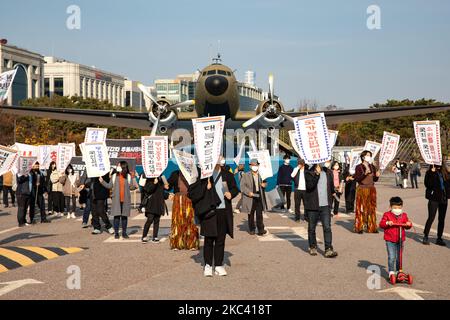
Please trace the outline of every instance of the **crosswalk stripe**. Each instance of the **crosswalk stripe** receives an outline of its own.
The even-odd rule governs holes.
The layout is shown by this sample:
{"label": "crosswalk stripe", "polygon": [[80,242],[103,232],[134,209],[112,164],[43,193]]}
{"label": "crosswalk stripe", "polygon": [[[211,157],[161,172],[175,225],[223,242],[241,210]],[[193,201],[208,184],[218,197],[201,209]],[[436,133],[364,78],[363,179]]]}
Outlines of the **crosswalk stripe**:
{"label": "crosswalk stripe", "polygon": [[0,255],[2,255],[9,259],[14,261],[22,266],[28,266],[34,264],[35,262],[31,259],[22,254],[16,252],[5,248],[0,248]]}
{"label": "crosswalk stripe", "polygon": [[38,254],[39,254],[47,259],[53,259],[58,257],[58,255],[51,251],[44,248],[38,247],[18,247],[20,248],[34,252]]}
{"label": "crosswalk stripe", "polygon": [[60,248],[70,254],[75,253],[77,253],[83,251],[83,249],[81,248],[74,247],[70,247],[66,248],[62,247]]}

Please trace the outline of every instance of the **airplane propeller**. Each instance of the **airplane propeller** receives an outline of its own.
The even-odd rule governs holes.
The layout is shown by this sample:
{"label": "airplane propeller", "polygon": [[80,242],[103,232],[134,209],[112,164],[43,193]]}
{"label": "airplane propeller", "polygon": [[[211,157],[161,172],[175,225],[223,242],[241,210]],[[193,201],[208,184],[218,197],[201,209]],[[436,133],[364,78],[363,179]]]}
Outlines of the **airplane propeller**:
{"label": "airplane propeller", "polygon": [[[156,132],[159,126],[160,121],[162,116],[170,115],[170,112],[177,110],[179,108],[187,107],[195,104],[195,100],[189,100],[178,103],[171,105],[168,103],[163,103],[159,102],[143,84],[139,83],[138,87],[143,93],[146,96],[151,100],[156,107],[157,115],[156,119],[154,122],[150,119],[153,123],[153,127],[151,133],[152,136],[156,135]],[[149,113],[154,111],[148,105],[147,110]]]}

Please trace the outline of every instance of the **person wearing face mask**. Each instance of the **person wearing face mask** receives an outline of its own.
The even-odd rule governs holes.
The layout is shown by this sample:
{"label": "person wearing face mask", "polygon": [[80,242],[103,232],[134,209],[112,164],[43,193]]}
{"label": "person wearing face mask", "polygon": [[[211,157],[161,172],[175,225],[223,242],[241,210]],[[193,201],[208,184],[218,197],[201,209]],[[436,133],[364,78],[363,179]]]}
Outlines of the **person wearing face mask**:
{"label": "person wearing face mask", "polygon": [[63,215],[65,203],[64,202],[65,200],[63,192],[63,186],[60,181],[60,177],[61,178],[63,174],[57,169],[56,164],[57,163],[52,162],[50,166],[52,169],[50,176],[50,180],[52,184],[51,188],[52,192],[53,211],[56,212],[56,216],[58,217],[62,217]]}
{"label": "person wearing face mask", "polygon": [[[251,159],[250,164],[251,172],[245,173],[242,178],[241,183],[241,191],[243,195],[242,211],[248,213],[248,222],[250,235],[255,235],[256,228],[258,229],[258,236],[264,236],[267,232],[264,225],[263,218],[263,212],[267,207],[265,195],[265,190],[267,183],[261,179],[259,172],[259,163],[257,159]],[[255,212],[256,214],[256,227],[255,225]]]}
{"label": "person wearing face mask", "polygon": [[332,165],[333,182],[335,195],[333,201],[334,204],[333,209],[333,214],[336,215],[338,214],[340,202],[340,198],[342,194],[341,186],[341,182],[343,182],[344,178],[343,179],[343,174],[340,167],[339,162],[335,161]]}
{"label": "person wearing face mask", "polygon": [[48,167],[45,179],[46,187],[48,192],[47,199],[47,211],[49,216],[54,214],[55,213],[54,208],[54,200],[53,202],[54,193],[52,190],[53,183],[52,183],[50,178],[53,171],[56,170],[56,164],[53,160]]}
{"label": "person wearing face mask", "polygon": [[[284,163],[280,167],[278,171],[277,178],[277,184],[282,194],[285,199],[286,205],[286,211],[292,213],[291,206],[292,179],[291,174],[292,176],[293,169],[290,165],[290,156],[286,154],[283,158]],[[280,208],[284,210],[284,204]]]}
{"label": "person wearing face mask", "polygon": [[365,150],[360,155],[362,163],[356,167],[354,177],[358,184],[356,192],[356,204],[354,228],[354,233],[363,233],[363,231],[370,233],[377,233],[376,211],[377,199],[375,184],[379,179],[380,173],[372,163],[373,161],[371,151]]}
{"label": "person wearing face mask", "polygon": [[356,195],[356,187],[357,183],[354,177],[355,172],[351,168],[349,164],[347,164],[343,174],[345,182],[345,197],[346,209],[346,213],[349,214],[354,212]]}
{"label": "person wearing face mask", "polygon": [[76,202],[77,198],[79,195],[78,187],[80,186],[80,178],[78,173],[75,173],[71,164],[69,164],[66,169],[64,175],[60,178],[60,182],[63,186],[63,192],[65,200],[65,212],[67,215],[67,219],[75,219],[76,217],[75,213],[77,209]]}
{"label": "person wearing face mask", "polygon": [[429,240],[428,238],[431,227],[435,219],[437,212],[438,214],[438,223],[436,244],[442,246],[446,246],[446,244],[442,238],[445,224],[445,219],[448,207],[448,199],[450,199],[450,169],[446,167],[445,163],[441,166],[431,165],[425,176],[426,198],[428,201],[428,218],[425,225],[423,240],[423,244],[429,245]]}
{"label": "person wearing face mask", "polygon": [[[300,208],[302,201],[305,208],[306,183],[305,180],[305,161],[299,158],[297,161],[297,166],[292,172],[291,177],[294,181],[294,195],[295,217],[295,221],[297,222],[301,220],[301,215]],[[308,220],[306,210],[304,208],[303,220]]]}
{"label": "person wearing face mask", "polygon": [[133,179],[129,171],[128,163],[125,161],[121,161],[116,170],[117,172],[112,175],[109,182],[101,181],[104,179],[100,179],[100,181],[104,187],[112,190],[112,197],[111,214],[114,218],[114,225],[115,239],[119,239],[119,229],[120,223],[122,228],[122,239],[129,239],[127,232],[128,217],[130,217],[131,211],[131,190],[137,189],[138,187],[135,179]]}
{"label": "person wearing face mask", "polygon": [[323,164],[317,164],[311,167],[311,169],[305,172],[306,191],[305,200],[305,210],[307,211],[308,219],[308,234],[309,252],[311,256],[317,256],[317,249],[316,228],[319,221],[321,222],[324,236],[325,248],[325,258],[334,258],[339,254],[333,249],[332,242],[331,217],[331,210],[333,203],[334,192],[333,177],[330,167],[331,167],[331,161],[327,161]]}
{"label": "person wearing face mask", "polygon": [[400,158],[397,158],[395,163],[392,167],[392,170],[390,170],[394,173],[395,177],[395,182],[397,187],[402,187],[401,180],[401,165]]}
{"label": "person wearing face mask", "polygon": [[40,208],[40,213],[41,223],[48,223],[50,222],[46,217],[44,194],[47,191],[45,185],[45,178],[43,174],[40,170],[40,164],[36,161],[33,165],[30,175],[32,183],[31,199],[30,206],[30,222],[34,223],[35,210],[36,206]]}
{"label": "person wearing face mask", "polygon": [[422,176],[421,175],[420,166],[418,162],[414,159],[411,159],[409,166],[409,170],[411,183],[411,188],[415,188],[418,189],[418,177]]}
{"label": "person wearing face mask", "polygon": [[386,243],[388,258],[389,279],[392,275],[396,276],[396,274],[399,270],[400,255],[399,228],[392,225],[397,224],[402,224],[407,225],[402,228],[402,243],[405,243],[405,229],[409,229],[412,227],[412,223],[409,219],[407,214],[403,210],[403,200],[399,197],[392,197],[390,200],[390,211],[384,213],[379,225],[384,231],[384,239]]}

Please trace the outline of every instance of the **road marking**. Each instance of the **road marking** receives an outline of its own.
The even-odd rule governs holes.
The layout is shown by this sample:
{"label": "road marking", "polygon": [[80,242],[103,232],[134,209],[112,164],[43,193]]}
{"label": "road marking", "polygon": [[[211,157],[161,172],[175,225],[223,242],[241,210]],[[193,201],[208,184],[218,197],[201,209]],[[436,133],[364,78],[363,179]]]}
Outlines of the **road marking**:
{"label": "road marking", "polygon": [[84,250],[83,248],[73,247],[66,248],[60,247],[42,247],[20,246],[15,247],[0,247],[0,273],[21,267],[27,267],[43,261],[57,258],[65,255],[79,252]]}
{"label": "road marking", "polygon": [[6,285],[6,286],[0,289],[0,296],[2,296],[19,288],[29,284],[42,284],[44,283],[33,279],[23,279],[25,280],[12,281],[10,282],[0,283],[0,285]]}
{"label": "road marking", "polygon": [[0,231],[0,234],[6,233],[19,229],[19,227],[14,227],[12,228]]}
{"label": "road marking", "polygon": [[[287,241],[292,242],[308,240],[308,233],[307,228],[301,226],[297,227],[279,226],[267,227],[268,235],[258,237],[258,240],[262,242],[266,242]],[[318,237],[316,237],[318,243],[323,243],[321,239]],[[287,230],[284,232],[282,231]]]}
{"label": "road marking", "polygon": [[419,290],[417,289],[402,287],[398,286],[396,287],[379,291],[376,292],[381,293],[395,293],[399,295],[401,297],[406,300],[423,300],[425,299],[418,294],[430,294],[431,292]]}
{"label": "road marking", "polygon": [[[413,226],[423,230],[425,229],[425,226],[415,223],[413,223]],[[444,232],[443,235],[448,238],[450,238],[450,234]],[[430,229],[430,232],[432,232],[436,234],[437,234],[437,230],[435,229]],[[382,213],[378,211],[377,210],[377,215],[379,216],[383,216],[383,213]]]}

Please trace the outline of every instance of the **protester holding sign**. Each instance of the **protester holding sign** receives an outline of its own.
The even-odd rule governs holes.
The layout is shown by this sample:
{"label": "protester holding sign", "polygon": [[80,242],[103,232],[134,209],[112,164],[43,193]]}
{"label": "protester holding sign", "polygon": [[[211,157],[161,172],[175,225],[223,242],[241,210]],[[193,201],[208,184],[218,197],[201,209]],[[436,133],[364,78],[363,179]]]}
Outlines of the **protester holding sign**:
{"label": "protester holding sign", "polygon": [[35,162],[32,169],[30,173],[32,184],[31,198],[30,207],[30,220],[33,224],[34,222],[35,209],[37,205],[40,210],[41,223],[47,223],[51,222],[46,218],[46,211],[44,197],[44,193],[47,192],[45,184],[45,178],[43,174],[40,170],[40,166],[39,162]]}
{"label": "protester holding sign", "polygon": [[373,161],[371,152],[365,149],[360,156],[362,163],[356,167],[354,179],[358,182],[356,194],[356,208],[355,213],[354,232],[362,234],[364,230],[369,233],[378,233],[377,227],[376,216],[377,196],[375,184],[379,179],[380,173],[372,163]]}
{"label": "protester holding sign", "polygon": [[110,173],[108,173],[103,176],[98,178],[91,178],[91,182],[92,212],[92,224],[94,229],[92,234],[97,235],[102,233],[101,229],[100,218],[101,218],[109,234],[114,234],[114,230],[112,226],[106,213],[106,209],[105,205],[109,196],[109,191],[107,187],[111,178]]}
{"label": "protester holding sign", "polygon": [[[292,179],[291,174],[292,176],[293,169],[290,165],[290,156],[288,155],[283,156],[284,164],[279,168],[277,178],[277,186],[279,187],[282,194],[285,199],[286,203],[286,211],[292,213],[291,206]],[[284,209],[284,205],[282,205],[281,209]]]}
{"label": "protester holding sign", "polygon": [[69,164],[65,171],[63,176],[60,179],[60,181],[63,186],[63,192],[65,200],[65,212],[67,215],[67,219],[74,219],[76,218],[75,214],[77,209],[76,202],[77,198],[79,195],[78,187],[80,186],[80,180],[79,173],[75,172],[71,164]]}
{"label": "protester holding sign", "polygon": [[438,211],[438,224],[436,244],[442,246],[446,245],[442,238],[444,229],[445,219],[448,207],[448,199],[450,199],[450,169],[445,165],[431,165],[425,176],[426,198],[428,201],[428,219],[427,219],[424,231],[423,244],[428,245],[429,243],[428,236],[432,225]]}
{"label": "protester holding sign", "polygon": [[160,217],[169,212],[166,205],[165,200],[169,198],[169,193],[165,191],[169,190],[169,185],[165,183],[163,177],[157,177],[159,178],[146,179],[145,184],[143,188],[143,200],[141,203],[142,210],[144,211],[147,218],[144,228],[142,238],[142,242],[145,243],[149,241],[147,237],[150,228],[153,223],[153,232],[152,243],[159,243],[158,234],[159,229]]}
{"label": "protester holding sign", "polygon": [[190,250],[199,249],[199,232],[194,219],[194,211],[191,200],[188,195],[188,190],[189,184],[180,169],[172,173],[168,180],[169,186],[169,190],[173,190],[174,196],[172,210],[172,218],[170,240],[170,248],[173,250],[181,250],[185,249]]}
{"label": "protester holding sign", "polygon": [[215,267],[215,274],[221,276],[227,275],[223,262],[224,258],[225,242],[227,233],[233,239],[233,224],[232,199],[239,194],[233,174],[228,171],[221,163],[224,159],[221,155],[211,177],[204,179],[199,179],[189,187],[189,195],[194,205],[195,213],[199,220],[201,225],[201,234],[205,237],[203,254],[205,263],[204,272],[204,276],[209,277],[213,275],[213,264]]}
{"label": "protester holding sign", "polygon": [[17,193],[18,210],[17,212],[18,226],[23,227],[30,224],[26,220],[26,214],[32,200],[31,196],[32,188],[32,182],[31,177],[28,172],[24,174],[17,175],[17,184],[18,182]]}
{"label": "protester holding sign", "polygon": [[102,181],[100,177],[100,182],[107,188],[112,190],[112,201],[111,214],[114,218],[114,225],[115,239],[119,239],[119,226],[121,223],[122,231],[122,239],[129,239],[127,232],[128,217],[130,217],[131,211],[131,190],[134,190],[138,188],[136,180],[131,177],[127,161],[121,161],[117,168],[117,173],[113,174],[109,182]]}
{"label": "protester holding sign", "polygon": [[[263,212],[267,207],[265,193],[265,188],[267,187],[267,183],[262,179],[259,173],[259,163],[257,159],[252,159],[250,162],[251,172],[245,173],[242,178],[241,183],[241,189],[243,196],[242,211],[248,213],[248,223],[250,235],[255,235],[256,228],[258,229],[258,236],[264,236],[267,232],[264,225],[263,218]],[[255,212],[256,214],[256,227],[255,225]]]}
{"label": "protester holding sign", "polygon": [[65,202],[63,191],[63,186],[60,181],[60,180],[63,175],[57,168],[56,163],[52,162],[51,167],[50,165],[51,171],[50,176],[52,197],[53,207],[53,211],[55,211],[57,217],[62,217],[64,212]]}

